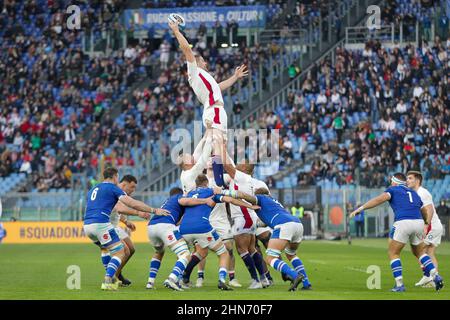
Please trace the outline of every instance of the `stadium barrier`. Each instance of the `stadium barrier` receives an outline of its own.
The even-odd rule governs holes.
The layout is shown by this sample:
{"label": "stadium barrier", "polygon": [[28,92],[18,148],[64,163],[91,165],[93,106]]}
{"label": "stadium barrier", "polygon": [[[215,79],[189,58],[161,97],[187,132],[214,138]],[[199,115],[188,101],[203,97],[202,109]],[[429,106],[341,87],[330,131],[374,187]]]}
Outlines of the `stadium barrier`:
{"label": "stadium barrier", "polygon": [[[92,241],[84,234],[82,221],[74,221],[70,222],[7,222],[3,223],[3,226],[7,233],[7,234],[2,243],[7,244],[47,244],[52,243],[56,244],[73,243],[89,243]],[[148,243],[147,228],[147,221],[138,221],[134,222],[136,226],[136,231],[131,233],[131,239],[137,243]]]}

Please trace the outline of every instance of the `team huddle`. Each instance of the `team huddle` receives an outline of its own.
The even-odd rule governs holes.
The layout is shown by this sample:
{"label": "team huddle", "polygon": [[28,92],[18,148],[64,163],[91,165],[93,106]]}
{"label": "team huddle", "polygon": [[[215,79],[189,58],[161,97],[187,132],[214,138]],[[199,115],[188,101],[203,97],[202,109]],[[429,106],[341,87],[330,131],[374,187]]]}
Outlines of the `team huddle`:
{"label": "team huddle", "polygon": [[[304,291],[312,288],[301,260],[296,254],[303,237],[303,226],[300,220],[291,214],[272,195],[264,182],[253,177],[254,165],[249,163],[234,164],[227,152],[227,121],[222,92],[247,75],[246,66],[238,67],[232,77],[218,84],[212,77],[203,58],[195,54],[175,22],[170,21],[169,25],[175,36],[187,62],[188,80],[200,103],[204,106],[203,120],[206,132],[192,154],[180,154],[179,163],[182,172],[180,178],[181,188],[172,188],[169,196],[160,208],[153,208],[131,197],[136,188],[137,178],[128,175],[119,180],[117,168],[106,168],[103,173],[104,181],[91,189],[88,194],[84,226],[85,234],[101,248],[101,256],[106,272],[101,288],[105,290],[117,290],[119,285],[126,286],[131,282],[122,275],[122,269],[135,251],[127,231],[118,226],[120,220],[133,232],[135,226],[125,218],[130,215],[149,220],[148,227],[148,238],[155,251],[150,263],[147,289],[154,289],[157,275],[167,248],[177,256],[177,260],[170,273],[164,282],[164,286],[172,290],[181,291],[192,287],[191,276],[194,269],[198,267],[197,287],[202,286],[206,259],[210,250],[218,256],[218,288],[223,291],[242,286],[235,276],[235,250],[240,255],[252,279],[248,289],[260,289],[272,286],[273,280],[269,271],[270,267],[281,273],[283,280],[290,282],[289,291],[296,291],[301,283]],[[438,219],[430,196],[422,190],[420,173],[413,172],[406,177],[400,173],[393,176],[391,186],[380,196],[363,205],[350,215],[354,215],[388,201],[395,212],[395,221],[389,245],[389,254],[396,284],[393,291],[404,291],[400,258],[400,251],[409,240],[415,254],[423,267],[424,276],[419,285],[435,284],[436,290],[442,289],[443,281],[438,273],[434,250],[440,240]],[[281,259],[283,251],[290,265]],[[266,249],[264,259],[261,250],[262,246]],[[419,195],[411,188],[417,187]],[[423,239],[424,229],[428,237]]]}

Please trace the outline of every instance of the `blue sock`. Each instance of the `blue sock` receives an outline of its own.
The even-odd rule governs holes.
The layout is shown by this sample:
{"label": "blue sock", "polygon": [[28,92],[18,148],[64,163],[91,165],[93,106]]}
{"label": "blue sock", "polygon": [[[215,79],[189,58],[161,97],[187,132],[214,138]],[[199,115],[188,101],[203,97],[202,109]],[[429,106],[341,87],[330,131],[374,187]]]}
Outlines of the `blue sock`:
{"label": "blue sock", "polygon": [[178,259],[174,267],[170,276],[174,281],[178,281],[178,279],[183,273],[187,265],[187,261],[184,259]]}
{"label": "blue sock", "polygon": [[424,274],[429,276],[435,273],[436,273],[436,269],[429,255],[425,254],[419,258],[420,262],[424,267]]}
{"label": "blue sock", "polygon": [[282,273],[287,275],[293,279],[295,279],[298,275],[298,273],[294,270],[289,267],[286,263],[281,260],[277,258],[276,258],[271,261],[271,266],[276,270]]}
{"label": "blue sock", "polygon": [[303,286],[308,286],[310,285],[309,280],[306,273],[304,266],[301,260],[297,257],[296,257],[291,260],[291,263],[294,268],[296,272],[301,273],[304,277],[303,281]]}
{"label": "blue sock", "polygon": [[214,175],[215,182],[217,186],[221,187],[225,185],[223,175],[224,169],[222,161],[220,157],[221,156],[213,156],[212,159],[212,167]]}
{"label": "blue sock", "polygon": [[427,271],[423,265],[421,265],[421,268],[423,272],[424,276],[429,277],[430,275],[429,271],[428,273]]}
{"label": "blue sock", "polygon": [[109,253],[106,253],[102,252],[101,257],[102,263],[104,266],[105,270],[106,270],[111,259],[111,257]]}
{"label": "blue sock", "polygon": [[220,267],[219,270],[219,281],[224,282],[226,281],[227,271],[227,269],[222,267]]}
{"label": "blue sock", "polygon": [[250,273],[252,279],[259,281],[258,277],[257,272],[254,261],[248,252],[245,252],[247,253],[241,255],[241,257]]}
{"label": "blue sock", "polygon": [[111,278],[113,277],[120,266],[122,261],[121,260],[120,258],[116,257],[112,257],[106,269],[106,276]]}
{"label": "blue sock", "polygon": [[401,286],[402,284],[402,267],[400,259],[394,259],[390,263],[394,278],[395,278],[397,286]]}
{"label": "blue sock", "polygon": [[259,274],[261,279],[262,279],[266,278],[264,270],[264,263],[263,259],[261,255],[258,251],[256,251],[251,255],[254,262],[256,268]]}
{"label": "blue sock", "polygon": [[161,261],[157,259],[153,258],[150,263],[150,269],[148,282],[152,282],[153,283],[156,277],[161,264]]}
{"label": "blue sock", "polygon": [[182,277],[184,282],[186,283],[189,282],[191,273],[197,264],[200,263],[201,259],[195,252],[191,257],[191,259],[187,265],[185,269]]}
{"label": "blue sock", "polygon": [[204,271],[198,271],[197,275],[198,273],[198,278],[200,278],[204,279]]}

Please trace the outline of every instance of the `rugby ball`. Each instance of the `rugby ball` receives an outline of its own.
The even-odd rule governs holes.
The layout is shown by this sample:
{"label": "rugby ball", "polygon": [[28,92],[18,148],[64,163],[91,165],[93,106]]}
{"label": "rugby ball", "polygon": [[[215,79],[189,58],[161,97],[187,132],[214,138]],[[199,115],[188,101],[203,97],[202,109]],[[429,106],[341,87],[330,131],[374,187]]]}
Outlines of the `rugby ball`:
{"label": "rugby ball", "polygon": [[179,27],[182,29],[186,26],[185,21],[185,20],[181,15],[174,13],[173,13],[169,15],[168,20],[173,22],[178,23]]}

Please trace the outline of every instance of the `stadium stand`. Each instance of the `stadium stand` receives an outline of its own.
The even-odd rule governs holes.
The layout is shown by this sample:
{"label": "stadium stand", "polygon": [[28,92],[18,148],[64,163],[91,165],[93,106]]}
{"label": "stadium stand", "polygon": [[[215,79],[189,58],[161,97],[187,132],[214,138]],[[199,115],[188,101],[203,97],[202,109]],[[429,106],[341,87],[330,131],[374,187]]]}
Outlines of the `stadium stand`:
{"label": "stadium stand", "polygon": [[[170,155],[170,134],[176,128],[185,127],[192,132],[192,120],[200,118],[201,109],[196,103],[187,82],[179,55],[175,54],[166,71],[152,74],[145,86],[130,92],[131,86],[148,73],[145,67],[150,59],[159,59],[160,50],[149,51],[145,44],[114,51],[108,56],[90,57],[83,54],[80,34],[61,30],[62,17],[54,13],[56,9],[42,5],[43,1],[5,1],[0,16],[0,77],[0,152],[0,196],[12,190],[58,193],[57,200],[51,196],[29,197],[18,204],[30,208],[34,206],[64,207],[71,203],[71,175],[82,173],[90,179],[96,177],[100,163],[133,169],[138,175],[145,171],[146,162],[159,163]],[[289,92],[285,102],[257,118],[248,118],[243,127],[280,129],[280,173],[267,178],[268,185],[279,189],[299,187],[318,186],[328,190],[343,188],[354,189],[356,184],[372,188],[384,186],[387,173],[419,167],[426,175],[426,185],[437,200],[448,197],[445,186],[450,185],[450,161],[449,134],[450,112],[447,90],[448,56],[449,44],[447,31],[436,28],[439,38],[424,41],[417,47],[411,44],[388,49],[376,41],[368,41],[364,49],[352,50],[339,47],[334,60],[322,59],[308,72],[300,90]],[[248,64],[252,72],[252,78],[243,82],[241,90],[244,101],[238,101],[237,88],[232,90],[226,103],[229,117],[238,122],[241,117],[233,113],[253,92],[268,89],[267,83],[257,88],[261,60],[263,75],[267,75],[270,60],[279,61],[282,72],[290,67],[289,61],[298,59],[298,51],[291,52],[281,43],[240,47],[238,51],[222,54],[211,43],[205,49],[199,40],[196,47],[208,60],[218,79],[225,79],[241,63]],[[323,19],[329,13],[327,1],[313,1],[308,5],[297,3],[291,15],[286,15],[281,2],[269,1],[269,20],[276,26],[288,28],[319,24],[319,12]],[[436,14],[435,7],[429,8],[403,0],[390,0],[386,10],[391,14],[384,24],[404,22],[411,35],[418,15],[423,20]],[[257,1],[146,1],[146,7],[158,7],[198,5],[251,5]],[[124,6],[124,1],[116,1],[117,5],[105,8],[97,2],[82,7],[88,17],[110,13],[117,15]],[[93,28],[98,39],[101,29],[114,23],[113,19],[101,19]],[[272,169],[263,165],[256,169],[258,177],[265,179]],[[120,104],[120,117],[111,117],[113,101]],[[151,205],[157,206],[163,198],[163,194],[148,199]],[[330,202],[343,200],[336,194]],[[280,26],[276,17],[286,17]],[[85,131],[96,132],[86,139]],[[339,27],[339,18],[335,18],[335,28]],[[297,77],[298,69],[291,78]],[[26,187],[27,178],[31,185]]]}

